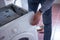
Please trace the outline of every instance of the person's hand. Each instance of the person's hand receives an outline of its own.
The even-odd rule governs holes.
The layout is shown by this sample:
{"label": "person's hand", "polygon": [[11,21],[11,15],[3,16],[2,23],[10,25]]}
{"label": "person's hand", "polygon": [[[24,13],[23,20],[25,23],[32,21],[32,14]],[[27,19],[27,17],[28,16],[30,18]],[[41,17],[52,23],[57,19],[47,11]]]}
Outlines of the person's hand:
{"label": "person's hand", "polygon": [[31,23],[33,25],[37,25],[39,23],[41,16],[41,12],[37,11],[39,12],[36,12]]}

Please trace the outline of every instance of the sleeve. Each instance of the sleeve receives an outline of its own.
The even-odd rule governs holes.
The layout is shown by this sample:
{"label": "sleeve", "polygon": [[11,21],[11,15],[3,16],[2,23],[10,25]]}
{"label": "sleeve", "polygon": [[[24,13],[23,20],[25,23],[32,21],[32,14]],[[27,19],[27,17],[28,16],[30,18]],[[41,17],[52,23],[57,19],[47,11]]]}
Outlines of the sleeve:
{"label": "sleeve", "polygon": [[36,13],[39,3],[39,0],[28,0],[28,7],[29,11],[34,11]]}
{"label": "sleeve", "polygon": [[42,14],[43,13],[49,9],[53,4],[54,0],[46,0],[42,5],[41,9],[39,9],[40,13],[42,10]]}

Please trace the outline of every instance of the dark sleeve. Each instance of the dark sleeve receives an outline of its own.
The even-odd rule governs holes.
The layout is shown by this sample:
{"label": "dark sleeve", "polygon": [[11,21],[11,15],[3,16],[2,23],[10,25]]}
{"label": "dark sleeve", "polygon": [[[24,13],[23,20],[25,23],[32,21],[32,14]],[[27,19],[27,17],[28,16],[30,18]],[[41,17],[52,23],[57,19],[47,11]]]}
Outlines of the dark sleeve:
{"label": "dark sleeve", "polygon": [[42,5],[41,9],[39,10],[43,12],[41,13],[43,13],[49,9],[53,4],[54,0],[46,0]]}
{"label": "dark sleeve", "polygon": [[28,7],[29,11],[33,11],[36,12],[39,4],[39,0],[28,0]]}

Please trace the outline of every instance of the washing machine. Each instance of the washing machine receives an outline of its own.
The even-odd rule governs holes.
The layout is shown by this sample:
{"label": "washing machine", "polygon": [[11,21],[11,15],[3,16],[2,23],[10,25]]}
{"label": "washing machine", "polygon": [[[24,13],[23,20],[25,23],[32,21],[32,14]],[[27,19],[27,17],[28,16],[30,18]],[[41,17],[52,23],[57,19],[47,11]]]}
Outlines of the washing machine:
{"label": "washing machine", "polygon": [[[19,9],[15,6],[13,6],[13,10],[11,5],[10,4],[11,7],[8,6],[7,8],[7,6],[3,8],[0,9],[0,40],[38,40],[38,33],[36,29],[36,26],[32,26],[30,23],[34,14],[34,12],[27,12],[27,11],[20,8]],[[14,8],[15,7],[17,8]],[[19,10],[20,10],[20,11],[19,12]]]}

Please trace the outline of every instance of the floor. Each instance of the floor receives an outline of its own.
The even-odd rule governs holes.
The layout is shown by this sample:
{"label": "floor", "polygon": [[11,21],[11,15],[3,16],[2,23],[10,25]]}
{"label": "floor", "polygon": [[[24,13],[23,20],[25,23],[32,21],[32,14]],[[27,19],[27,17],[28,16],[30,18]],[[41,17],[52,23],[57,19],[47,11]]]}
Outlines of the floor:
{"label": "floor", "polygon": [[[60,36],[59,38],[60,34],[60,13],[59,15],[60,11],[60,4],[55,4],[54,6],[53,4],[52,11],[52,33],[51,40],[60,40]],[[43,40],[44,33],[42,33],[38,32],[39,40]],[[40,24],[41,25],[42,25],[41,22],[42,24],[41,20],[42,21],[41,19]]]}

